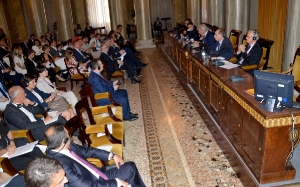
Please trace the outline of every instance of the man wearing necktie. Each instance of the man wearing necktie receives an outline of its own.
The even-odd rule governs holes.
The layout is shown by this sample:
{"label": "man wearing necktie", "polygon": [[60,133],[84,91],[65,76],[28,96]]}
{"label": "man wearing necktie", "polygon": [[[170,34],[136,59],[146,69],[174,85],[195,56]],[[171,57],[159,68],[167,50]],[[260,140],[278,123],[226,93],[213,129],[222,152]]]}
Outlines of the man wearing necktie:
{"label": "man wearing necktie", "polygon": [[[106,79],[101,73],[103,70],[103,64],[101,60],[93,59],[90,64],[90,66],[92,70],[87,81],[91,84],[94,94],[108,92],[110,93],[112,97],[115,102],[122,105],[123,117],[124,120],[130,121],[134,121],[138,119],[137,114],[134,114],[130,112],[130,106],[128,98],[128,94],[126,90],[124,89],[119,89],[119,85],[117,80],[113,82],[111,81]],[[96,101],[99,106],[107,105],[110,105],[111,103],[109,99],[100,99]]]}
{"label": "man wearing necktie", "polygon": [[220,28],[215,33],[214,37],[216,41],[216,43],[210,47],[210,49],[212,56],[224,57],[226,59],[224,60],[229,60],[230,58],[234,56],[234,52],[233,47],[228,37],[226,37],[225,32],[225,30]]}
{"label": "man wearing necktie", "polygon": [[[110,186],[123,187],[135,186],[146,187],[142,180],[134,162],[124,162],[121,157],[113,152],[108,152],[103,150],[90,147],[86,147],[78,145],[70,141],[70,138],[67,131],[62,124],[52,124],[46,128],[45,133],[45,138],[48,149],[47,156],[59,160],[63,167],[70,186],[75,187],[84,187],[82,186],[91,187],[106,187]],[[105,167],[99,168],[87,162],[86,158],[96,158],[106,162],[110,160],[114,160],[116,167],[109,169]]]}

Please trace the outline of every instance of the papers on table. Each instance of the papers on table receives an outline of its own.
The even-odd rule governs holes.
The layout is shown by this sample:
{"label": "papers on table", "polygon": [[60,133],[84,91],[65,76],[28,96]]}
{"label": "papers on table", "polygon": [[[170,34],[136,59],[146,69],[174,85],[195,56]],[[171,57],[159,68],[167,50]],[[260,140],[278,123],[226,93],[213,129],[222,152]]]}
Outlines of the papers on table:
{"label": "papers on table", "polygon": [[35,141],[35,142],[30,143],[26,145],[19,147],[16,149],[15,153],[9,156],[6,154],[8,153],[6,153],[2,155],[1,156],[1,157],[12,158],[17,156],[22,155],[26,153],[31,152],[35,146],[38,142],[39,141]]}
{"label": "papers on table", "polygon": [[[103,113],[102,116],[102,118],[109,116],[109,114],[107,113]],[[116,108],[111,108],[112,111],[115,116],[115,112]]]}
{"label": "papers on table", "polygon": [[[112,124],[107,124],[107,127],[111,135],[113,133],[112,128]],[[99,132],[101,133],[97,133],[97,137],[105,136],[105,133],[103,132]]]}
{"label": "papers on table", "polygon": [[228,61],[226,61],[224,60],[225,65],[219,66],[220,67],[226,69],[230,69],[235,68],[239,66],[238,64],[234,64]]}
{"label": "papers on table", "polygon": [[222,57],[211,57],[212,60],[224,60],[226,58]]}
{"label": "papers on table", "polygon": [[110,152],[113,146],[111,145],[107,146],[98,146],[97,149],[105,150],[106,151]]}
{"label": "papers on table", "polygon": [[19,174],[16,174],[9,179],[5,181],[0,183],[0,187],[5,187],[12,179],[18,175]]}

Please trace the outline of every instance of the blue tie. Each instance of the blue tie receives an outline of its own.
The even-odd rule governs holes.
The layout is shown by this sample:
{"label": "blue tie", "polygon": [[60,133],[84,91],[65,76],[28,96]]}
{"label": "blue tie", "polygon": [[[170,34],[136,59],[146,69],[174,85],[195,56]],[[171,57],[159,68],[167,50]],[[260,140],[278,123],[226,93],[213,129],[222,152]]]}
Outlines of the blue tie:
{"label": "blue tie", "polygon": [[8,98],[8,96],[3,86],[2,82],[0,82],[0,91],[5,98]]}

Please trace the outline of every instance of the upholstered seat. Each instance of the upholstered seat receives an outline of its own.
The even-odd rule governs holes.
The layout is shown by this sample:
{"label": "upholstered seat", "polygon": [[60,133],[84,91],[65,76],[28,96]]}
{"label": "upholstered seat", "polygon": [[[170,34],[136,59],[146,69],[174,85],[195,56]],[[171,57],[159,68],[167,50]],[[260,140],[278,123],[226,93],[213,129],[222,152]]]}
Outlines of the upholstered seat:
{"label": "upholstered seat", "polygon": [[71,91],[73,88],[73,84],[74,80],[77,86],[78,81],[83,81],[85,83],[87,82],[88,74],[86,73],[81,73],[78,67],[79,65],[79,63],[78,63],[76,68],[78,73],[76,74],[71,75],[73,74],[70,71],[74,68],[68,68],[67,61],[69,60],[66,58],[64,58],[64,61],[68,71],[69,77],[70,75],[71,87]]}
{"label": "upholstered seat", "polygon": [[[240,37],[241,31],[239,30],[232,29],[229,35],[229,38],[232,44],[234,51],[234,55],[236,55],[237,50],[238,52],[239,40]],[[237,60],[235,56],[230,59],[229,60],[230,62],[235,63],[237,62]]]}

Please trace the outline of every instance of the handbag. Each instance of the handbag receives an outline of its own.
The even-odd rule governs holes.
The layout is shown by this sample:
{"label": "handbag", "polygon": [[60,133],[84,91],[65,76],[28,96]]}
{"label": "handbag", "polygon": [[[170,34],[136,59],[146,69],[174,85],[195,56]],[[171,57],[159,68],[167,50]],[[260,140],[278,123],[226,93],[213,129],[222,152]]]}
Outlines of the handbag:
{"label": "handbag", "polygon": [[49,108],[53,111],[63,112],[64,111],[68,109],[69,109],[69,104],[67,100],[62,96],[56,96],[55,99],[47,103],[48,104],[48,108]]}

